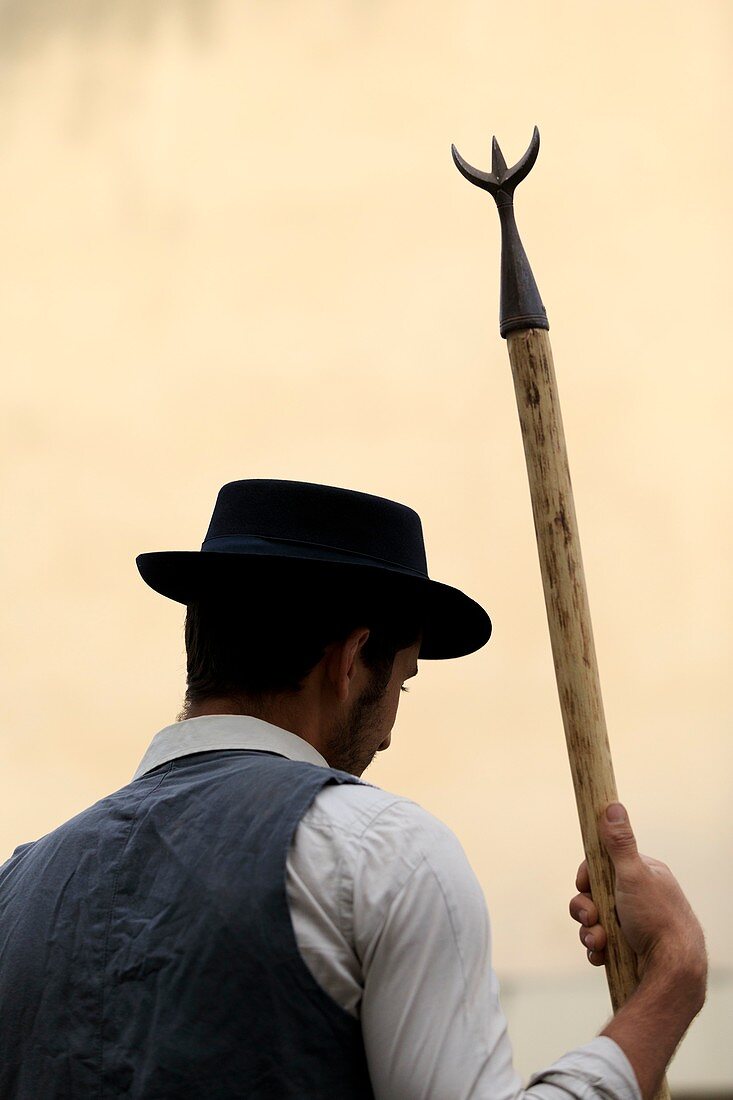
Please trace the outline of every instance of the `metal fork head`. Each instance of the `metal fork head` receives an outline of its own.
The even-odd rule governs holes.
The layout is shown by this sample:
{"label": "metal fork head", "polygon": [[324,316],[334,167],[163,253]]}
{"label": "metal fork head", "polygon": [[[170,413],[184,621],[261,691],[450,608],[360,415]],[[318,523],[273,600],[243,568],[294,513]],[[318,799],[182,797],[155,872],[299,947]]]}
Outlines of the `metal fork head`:
{"label": "metal fork head", "polygon": [[503,338],[512,332],[532,328],[549,329],[547,315],[518,232],[514,215],[513,196],[515,188],[527,175],[536,161],[539,149],[539,131],[535,125],[529,147],[523,157],[509,170],[495,136],[492,145],[492,170],[489,174],[476,169],[463,159],[453,144],[451,148],[454,161],[461,174],[473,184],[489,192],[496,201],[501,227],[501,235],[500,332]]}
{"label": "metal fork head", "polygon": [[464,177],[477,186],[491,193],[497,202],[512,198],[516,186],[526,177],[536,161],[539,150],[540,141],[538,128],[535,124],[529,147],[521,159],[509,169],[495,136],[492,139],[492,168],[490,173],[478,170],[462,158],[455,146],[451,145],[452,156],[457,167]]}

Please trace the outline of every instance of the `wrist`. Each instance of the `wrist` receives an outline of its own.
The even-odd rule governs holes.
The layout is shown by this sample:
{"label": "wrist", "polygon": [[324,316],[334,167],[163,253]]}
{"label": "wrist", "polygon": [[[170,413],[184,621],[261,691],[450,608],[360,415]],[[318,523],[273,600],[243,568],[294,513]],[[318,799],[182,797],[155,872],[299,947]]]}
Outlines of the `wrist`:
{"label": "wrist", "polygon": [[646,959],[640,977],[639,987],[666,999],[670,1008],[676,1005],[695,1014],[700,1011],[706,999],[707,979],[707,958],[704,951],[681,950],[678,943],[668,949],[661,943]]}
{"label": "wrist", "polygon": [[647,956],[647,966],[636,990],[608,1023],[601,1033],[616,1042],[628,1059],[634,1071],[643,1100],[653,1100],[662,1081],[665,1069],[692,1021],[701,1009],[705,999],[705,981],[697,968],[690,962],[672,958],[660,959],[658,955],[652,962]]}
{"label": "wrist", "polygon": [[686,1028],[703,1008],[706,998],[706,984],[698,979],[694,980],[688,975],[677,978],[671,973],[642,979],[637,992],[650,995],[654,1000],[660,1014],[671,1021],[676,1020],[684,1024]]}

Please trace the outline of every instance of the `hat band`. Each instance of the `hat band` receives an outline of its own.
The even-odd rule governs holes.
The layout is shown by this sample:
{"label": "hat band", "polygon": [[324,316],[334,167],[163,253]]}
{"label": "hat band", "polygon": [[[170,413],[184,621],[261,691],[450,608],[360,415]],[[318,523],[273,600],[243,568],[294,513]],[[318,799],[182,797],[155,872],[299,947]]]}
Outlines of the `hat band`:
{"label": "hat band", "polygon": [[400,572],[424,579],[429,579],[426,570],[418,569],[405,564],[328,545],[281,538],[276,539],[265,536],[239,535],[235,536],[224,535],[207,538],[201,546],[201,552],[232,553],[246,553],[254,555],[279,556],[295,559],[309,559],[322,560],[351,564],[365,564]]}

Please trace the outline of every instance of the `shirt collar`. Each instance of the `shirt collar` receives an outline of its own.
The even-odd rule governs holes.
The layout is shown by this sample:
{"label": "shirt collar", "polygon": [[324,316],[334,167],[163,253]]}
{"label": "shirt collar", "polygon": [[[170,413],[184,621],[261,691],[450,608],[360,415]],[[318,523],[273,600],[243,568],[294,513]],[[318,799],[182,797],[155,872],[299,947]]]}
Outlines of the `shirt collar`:
{"label": "shirt collar", "polygon": [[298,735],[253,716],[243,715],[218,714],[195,717],[166,726],[155,734],[133,777],[133,781],[152,769],[179,757],[201,752],[222,749],[256,749],[274,752],[289,759],[307,762],[329,768],[328,762],[311,744]]}

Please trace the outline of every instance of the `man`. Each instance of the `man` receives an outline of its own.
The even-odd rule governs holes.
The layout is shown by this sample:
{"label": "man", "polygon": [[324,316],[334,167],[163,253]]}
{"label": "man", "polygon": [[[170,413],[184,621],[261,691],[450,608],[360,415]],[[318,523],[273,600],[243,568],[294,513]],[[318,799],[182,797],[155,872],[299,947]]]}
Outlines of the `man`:
{"label": "man", "polygon": [[[137,560],[143,579],[157,591],[186,605],[187,690],[179,720],[156,734],[131,782],[34,843],[22,845],[0,871],[0,1096],[5,1100],[67,1100],[89,1097],[130,1097],[136,1100],[324,1098],[402,1100],[651,1098],[675,1047],[705,999],[706,955],[701,929],[669,869],[638,854],[630,825],[613,806],[601,828],[617,871],[617,907],[625,933],[639,955],[642,978],[638,991],[597,1038],[534,1077],[525,1093],[515,1070],[490,958],[490,929],[482,891],[454,834],[417,804],[358,779],[378,751],[388,748],[401,691],[423,660],[459,657],[485,645],[492,627],[485,611],[464,593],[428,578],[420,517],[404,505],[364,493],[301,482],[249,480],[223,486],[201,551],[143,554]],[[594,965],[603,964],[605,939],[582,863],[571,908]]]}

